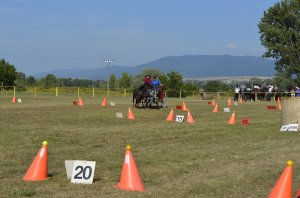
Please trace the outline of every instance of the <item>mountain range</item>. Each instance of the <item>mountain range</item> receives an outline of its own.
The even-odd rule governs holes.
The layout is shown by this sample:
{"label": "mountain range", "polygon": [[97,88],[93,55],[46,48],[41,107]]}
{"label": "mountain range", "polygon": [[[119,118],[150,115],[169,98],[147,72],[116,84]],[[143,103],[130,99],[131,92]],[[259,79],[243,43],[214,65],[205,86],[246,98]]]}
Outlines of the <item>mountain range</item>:
{"label": "mountain range", "polygon": [[[275,71],[274,72],[275,65],[273,60],[252,56],[241,56],[219,55],[185,55],[183,56],[168,56],[143,64],[135,66],[125,66],[109,65],[110,74],[113,74],[119,77],[125,72],[133,75],[137,75],[147,68],[157,69],[165,73],[172,71],[180,72],[184,78],[196,78],[211,77],[234,76],[266,76],[270,77],[274,75]],[[98,79],[107,79],[108,67],[100,67],[102,68],[86,69],[65,69],[57,70],[36,74],[35,77],[40,78],[48,74],[53,74],[59,78],[73,78],[97,80]]]}

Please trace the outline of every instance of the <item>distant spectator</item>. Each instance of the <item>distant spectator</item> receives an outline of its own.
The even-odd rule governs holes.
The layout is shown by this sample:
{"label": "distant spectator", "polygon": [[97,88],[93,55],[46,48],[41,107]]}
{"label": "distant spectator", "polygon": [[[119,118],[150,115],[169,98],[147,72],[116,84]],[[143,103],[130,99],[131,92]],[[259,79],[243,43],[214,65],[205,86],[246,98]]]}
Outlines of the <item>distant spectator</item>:
{"label": "distant spectator", "polygon": [[295,97],[295,91],[293,87],[290,91],[291,97]]}
{"label": "distant spectator", "polygon": [[272,94],[274,86],[273,88],[273,85],[269,85],[268,88],[268,93],[271,93]]}
{"label": "distant spectator", "polygon": [[239,97],[240,89],[238,85],[236,85],[235,88],[235,92],[234,101],[238,101]]}
{"label": "distant spectator", "polygon": [[295,94],[296,97],[300,97],[300,91],[299,87],[296,87]]}
{"label": "distant spectator", "polygon": [[273,85],[269,85],[268,88],[267,101],[271,101],[272,96],[273,92],[273,87],[274,89]]}
{"label": "distant spectator", "polygon": [[253,87],[255,91],[259,91],[260,89],[261,88],[257,85],[253,85],[255,86]]}
{"label": "distant spectator", "polygon": [[199,92],[200,96],[203,101],[204,98],[204,91],[203,87],[200,87]]}

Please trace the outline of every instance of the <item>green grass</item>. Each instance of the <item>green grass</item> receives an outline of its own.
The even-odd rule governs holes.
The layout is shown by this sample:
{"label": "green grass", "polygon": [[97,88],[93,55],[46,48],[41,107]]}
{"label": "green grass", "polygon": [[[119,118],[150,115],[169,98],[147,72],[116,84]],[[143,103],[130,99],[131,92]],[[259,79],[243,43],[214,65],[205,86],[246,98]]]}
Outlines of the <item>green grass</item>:
{"label": "green grass", "polygon": [[[266,105],[275,105],[275,102],[249,102],[232,108],[237,112],[237,125],[228,127],[227,122],[231,113],[225,113],[221,111],[226,105],[226,101],[219,101],[219,113],[211,113],[212,107],[207,105],[207,101],[197,101],[189,100],[185,101],[196,121],[196,124],[180,123],[169,123],[165,121],[171,107],[181,104],[181,100],[173,99],[168,100],[169,108],[157,110],[153,109],[132,109],[137,120],[126,120],[128,107],[131,103],[131,99],[111,98],[118,105],[114,107],[100,107],[101,99],[86,99],[83,107],[72,106],[73,97],[41,97],[23,96],[23,103],[12,104],[9,97],[0,95],[0,176],[0,197],[206,197],[266,197],[276,182],[289,159],[294,160],[294,194],[300,183],[299,172],[300,146],[300,138],[298,133],[291,132],[285,133],[279,132],[280,124],[280,112],[276,110],[267,110]],[[131,144],[134,157],[146,189],[144,193],[124,191],[111,187],[119,181],[125,150],[126,144]],[[95,180],[92,185],[71,184],[66,175],[64,160],[87,160],[96,161]],[[44,140],[48,140],[49,154],[48,172],[50,176],[48,180],[40,182],[23,182],[22,178],[41,146]],[[244,127],[239,123],[243,117],[250,117],[250,125]],[[118,119],[114,116],[116,112],[122,112],[125,119]],[[187,115],[183,112],[175,110],[175,114]]]}

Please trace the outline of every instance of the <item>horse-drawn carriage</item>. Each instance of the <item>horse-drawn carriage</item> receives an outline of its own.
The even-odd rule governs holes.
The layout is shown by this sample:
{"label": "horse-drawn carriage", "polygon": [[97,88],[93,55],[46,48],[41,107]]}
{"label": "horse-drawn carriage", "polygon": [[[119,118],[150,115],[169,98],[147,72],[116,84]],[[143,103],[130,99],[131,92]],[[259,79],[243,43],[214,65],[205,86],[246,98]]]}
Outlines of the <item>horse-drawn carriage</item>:
{"label": "horse-drawn carriage", "polygon": [[157,89],[154,88],[150,86],[146,86],[144,85],[133,90],[133,106],[135,107],[150,108],[154,107],[159,108],[163,108],[167,107],[167,98],[165,93],[161,87]]}

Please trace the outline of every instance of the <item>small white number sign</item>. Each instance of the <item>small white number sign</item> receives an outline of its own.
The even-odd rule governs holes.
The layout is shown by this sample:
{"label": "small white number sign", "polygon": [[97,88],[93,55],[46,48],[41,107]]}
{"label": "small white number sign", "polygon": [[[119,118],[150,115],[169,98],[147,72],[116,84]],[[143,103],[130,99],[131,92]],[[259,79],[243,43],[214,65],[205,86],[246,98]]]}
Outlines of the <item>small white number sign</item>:
{"label": "small white number sign", "polygon": [[73,183],[92,184],[93,182],[94,173],[96,162],[94,161],[75,161],[73,167],[71,182],[72,183]]}
{"label": "small white number sign", "polygon": [[298,130],[298,124],[290,124],[286,125],[283,125],[280,130],[280,131],[284,132],[282,131],[290,131],[297,132]]}
{"label": "small white number sign", "polygon": [[116,112],[116,118],[121,118],[122,119],[123,118],[123,114],[119,112]]}
{"label": "small white number sign", "polygon": [[174,121],[179,122],[183,122],[184,120],[184,115],[176,115],[176,120]]}
{"label": "small white number sign", "polygon": [[224,112],[230,112],[230,108],[224,108]]}

